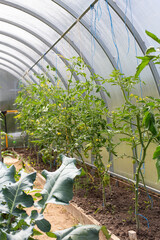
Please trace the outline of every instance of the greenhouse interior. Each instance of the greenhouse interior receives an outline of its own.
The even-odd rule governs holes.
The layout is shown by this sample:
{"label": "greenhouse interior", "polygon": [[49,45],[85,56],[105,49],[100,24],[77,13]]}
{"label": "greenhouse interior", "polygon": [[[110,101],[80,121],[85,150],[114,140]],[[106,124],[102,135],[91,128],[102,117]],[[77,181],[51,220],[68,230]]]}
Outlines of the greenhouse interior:
{"label": "greenhouse interior", "polygon": [[[57,0],[0,0],[0,125],[1,129],[0,146],[0,181],[1,185],[0,190],[1,197],[0,206],[0,239],[42,239],[33,227],[33,222],[38,226],[40,230],[47,233],[47,239],[54,238],[67,240],[72,239],[101,239],[160,240],[160,98],[160,32],[158,27],[160,18],[159,10],[160,4],[158,0],[151,1],[147,0]],[[87,211],[106,228],[93,225],[77,225],[74,229],[53,233],[50,229],[42,215],[48,203],[62,204],[66,205],[72,198],[72,190],[64,190],[72,187],[74,181],[74,201],[78,206],[80,196],[86,197],[84,209],[87,201],[91,209]],[[22,209],[31,206],[29,197],[23,202],[21,198],[26,194],[25,190],[31,190],[31,183],[34,177],[20,172],[21,178],[15,184],[13,167],[7,168],[4,163],[6,158],[15,158],[19,159],[21,155],[36,171],[45,169],[43,175],[47,181],[41,195],[42,199],[37,203],[42,209],[39,215],[32,214],[32,222],[28,223],[29,217],[20,220],[18,213],[22,215]],[[21,189],[23,193],[20,197],[11,201],[12,197],[17,195],[16,184],[26,178],[28,182]],[[94,207],[93,201],[97,201],[96,195],[100,196],[100,203]],[[63,185],[57,181],[67,175]],[[101,229],[106,238],[101,238],[98,234]],[[51,191],[51,181],[55,185]],[[98,215],[103,211],[104,217]],[[52,172],[56,180],[52,179]],[[11,199],[6,197],[10,194]]]}

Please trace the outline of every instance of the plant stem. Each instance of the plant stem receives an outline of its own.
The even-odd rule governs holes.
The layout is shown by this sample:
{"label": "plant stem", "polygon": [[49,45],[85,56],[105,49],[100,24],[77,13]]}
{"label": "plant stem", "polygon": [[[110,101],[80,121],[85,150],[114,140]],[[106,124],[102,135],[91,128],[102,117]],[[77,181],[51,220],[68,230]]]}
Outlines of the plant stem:
{"label": "plant stem", "polygon": [[140,178],[139,178],[142,165],[143,165],[146,155],[146,148],[144,148],[143,151],[143,156],[141,161],[140,161],[135,175],[136,177],[135,193],[135,212],[136,224],[137,232],[139,231],[139,227],[140,227],[139,223],[138,208],[138,196],[139,198],[138,194],[139,195],[138,193]]}
{"label": "plant stem", "polygon": [[145,148],[143,141],[142,132],[141,133],[140,119],[139,112],[136,117],[137,119],[137,127],[139,135],[140,141],[142,148]]}
{"label": "plant stem", "polygon": [[43,214],[44,210],[45,211],[47,204],[45,204],[45,206],[41,209],[40,214]]}
{"label": "plant stem", "polygon": [[76,152],[79,156],[82,161],[86,174],[87,178],[87,182],[89,182],[89,175],[88,170],[86,166],[86,164],[82,156],[82,155],[77,148],[75,148]]}
{"label": "plant stem", "polygon": [[102,191],[103,203],[103,207],[106,207],[106,198],[105,185],[103,182],[103,179],[102,182]]}
{"label": "plant stem", "polygon": [[137,127],[139,135],[140,142],[143,150],[143,155],[142,159],[140,159],[137,169],[135,176],[136,177],[135,192],[135,214],[136,224],[137,232],[139,231],[140,225],[138,213],[138,199],[139,195],[138,191],[140,179],[139,178],[140,171],[143,163],[144,163],[145,155],[146,155],[146,151],[143,141],[141,130],[140,123],[140,118],[138,113],[136,117],[137,119]]}
{"label": "plant stem", "polygon": [[139,223],[138,210],[138,193],[139,181],[139,177],[138,170],[135,176],[136,176],[135,193],[135,213],[136,225],[137,233],[139,231],[139,227],[140,227]]}

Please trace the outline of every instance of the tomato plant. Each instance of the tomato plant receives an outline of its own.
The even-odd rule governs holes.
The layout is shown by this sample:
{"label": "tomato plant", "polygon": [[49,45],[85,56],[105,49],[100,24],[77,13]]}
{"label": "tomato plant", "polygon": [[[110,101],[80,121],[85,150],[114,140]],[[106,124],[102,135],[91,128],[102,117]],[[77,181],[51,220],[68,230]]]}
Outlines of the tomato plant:
{"label": "tomato plant", "polygon": [[[51,163],[58,154],[64,152],[73,156],[74,154],[80,158],[83,162],[86,173],[88,173],[83,156],[88,157],[91,150],[94,159],[94,163],[98,169],[99,174],[102,183],[104,204],[105,206],[105,187],[108,181],[107,175],[107,171],[102,160],[102,155],[101,151],[102,147],[107,147],[109,143],[107,121],[107,116],[108,110],[103,99],[101,98],[100,93],[102,90],[109,96],[110,96],[103,85],[103,79],[99,75],[91,74],[88,76],[86,73],[87,66],[80,57],[76,58],[74,57],[70,60],[70,64],[67,69],[68,73],[67,90],[60,86],[61,82],[58,79],[55,86],[51,85],[48,79],[43,75],[37,76],[40,82],[39,86],[35,84],[23,88],[16,100],[16,103],[19,110],[17,117],[21,124],[21,128],[29,134],[31,142],[38,145],[39,150],[43,155],[43,160]],[[74,73],[81,77],[81,81],[73,78]]]}
{"label": "tomato plant", "polygon": [[[132,91],[134,87],[140,80],[135,77],[126,77],[118,71],[115,70],[107,81],[113,85],[118,85],[122,92],[124,99],[124,104],[120,107],[116,108],[110,112],[110,117],[112,120],[111,126],[114,133],[114,137],[117,136],[119,143],[125,143],[130,146],[133,154],[134,155],[128,156],[133,162],[136,166],[135,179],[135,215],[137,226],[137,230],[139,230],[139,226],[138,199],[139,194],[138,190],[139,188],[139,184],[141,179],[145,187],[145,182],[144,177],[142,171],[142,167],[145,162],[147,152],[151,143],[159,144],[160,138],[160,126],[159,122],[160,116],[159,99],[151,97],[140,98],[142,97],[133,94]],[[140,156],[138,153],[138,146],[142,150]],[[158,166],[157,171],[159,176],[160,172]],[[156,158],[156,156],[153,157]]]}
{"label": "tomato plant", "polygon": [[[132,151],[132,155],[128,156],[136,166],[135,179],[135,216],[137,224],[137,229],[139,229],[138,196],[139,183],[142,181],[145,187],[144,177],[141,169],[145,161],[148,150],[151,143],[159,144],[160,137],[159,128],[159,124],[160,110],[159,106],[160,100],[150,96],[143,98],[132,93],[135,85],[139,84],[140,79],[137,76],[143,68],[146,63],[137,68],[136,76],[125,77],[120,71],[114,70],[109,79],[104,79],[100,76],[95,74],[87,74],[88,67],[80,57],[74,57],[70,60],[70,64],[66,70],[68,72],[67,89],[63,87],[61,81],[55,77],[55,86],[53,86],[44,74],[37,76],[39,80],[39,85],[33,84],[24,87],[17,97],[16,102],[19,112],[17,116],[22,128],[30,137],[30,141],[37,145],[43,157],[43,161],[48,161],[52,165],[60,152],[72,156],[76,155],[81,159],[87,172],[85,162],[85,158],[89,158],[89,151],[94,158],[94,163],[98,170],[98,173],[101,180],[103,200],[104,207],[106,203],[105,198],[105,188],[109,181],[108,168],[104,165],[103,160],[102,149],[106,148],[109,153],[108,161],[110,164],[111,155],[117,155],[116,150],[116,146],[124,142],[129,145]],[[109,111],[104,100],[100,95],[102,91],[110,98],[110,95],[103,85],[107,83],[119,86],[122,92],[124,103],[120,107],[116,107],[113,111]],[[159,145],[153,157],[157,160],[156,164],[159,180],[160,178],[160,166]],[[74,80],[74,73],[78,75],[81,80]],[[141,155],[138,154],[138,148],[141,148]],[[146,51],[147,56],[150,53],[155,51]],[[47,68],[51,71],[55,71],[55,69]],[[155,61],[159,61],[156,56]]]}

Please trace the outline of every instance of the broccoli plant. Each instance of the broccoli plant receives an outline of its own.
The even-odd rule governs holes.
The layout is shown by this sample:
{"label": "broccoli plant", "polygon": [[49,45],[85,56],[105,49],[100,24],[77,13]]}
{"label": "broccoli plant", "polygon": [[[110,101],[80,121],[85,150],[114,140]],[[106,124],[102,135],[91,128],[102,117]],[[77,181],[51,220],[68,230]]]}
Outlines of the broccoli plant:
{"label": "broccoli plant", "polygon": [[[91,239],[98,240],[98,234],[101,228],[100,226],[88,225],[84,226],[80,225],[70,228],[60,232],[53,233],[50,231],[51,227],[50,223],[43,217],[43,213],[48,203],[52,203],[65,205],[69,203],[73,196],[73,183],[76,176],[81,174],[81,169],[77,169],[75,165],[75,158],[69,158],[61,154],[62,163],[59,169],[54,172],[49,172],[45,170],[42,173],[46,180],[44,188],[40,194],[42,198],[36,204],[31,196],[28,192],[33,189],[33,184],[36,178],[36,172],[30,173],[29,174],[23,171],[20,172],[20,179],[17,181],[15,181],[15,175],[16,171],[14,165],[8,168],[0,161],[0,239],[7,240],[33,240],[35,235],[40,235],[41,233],[34,228],[37,226],[41,231],[46,233],[49,237],[68,240],[73,238],[77,240],[80,239]],[[37,210],[33,210],[29,216],[26,212],[26,209],[34,205],[41,209],[40,214]]]}

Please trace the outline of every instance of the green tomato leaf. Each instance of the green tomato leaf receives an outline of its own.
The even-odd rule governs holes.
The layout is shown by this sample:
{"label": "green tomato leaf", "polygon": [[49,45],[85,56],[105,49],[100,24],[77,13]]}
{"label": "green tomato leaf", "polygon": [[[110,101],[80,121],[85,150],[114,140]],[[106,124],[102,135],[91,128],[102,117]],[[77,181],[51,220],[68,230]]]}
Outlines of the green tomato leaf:
{"label": "green tomato leaf", "polygon": [[153,155],[153,159],[157,159],[156,164],[157,171],[158,177],[158,181],[160,181],[160,145],[158,146],[157,147]]}
{"label": "green tomato leaf", "polygon": [[157,129],[155,123],[155,118],[153,113],[149,111],[147,111],[146,110],[145,115],[142,122],[145,127],[149,129],[148,130],[154,135],[152,136],[156,136],[158,134]]}
{"label": "green tomato leaf", "polygon": [[155,48],[153,47],[149,47],[146,51],[146,55],[147,55],[151,53],[156,52]]}
{"label": "green tomato leaf", "polygon": [[151,116],[149,111],[146,111],[143,119],[142,124],[145,125],[146,128],[148,128],[150,123]]}
{"label": "green tomato leaf", "polygon": [[85,172],[84,168],[81,168],[81,172],[80,176],[83,177],[81,176],[86,176],[86,172]]}
{"label": "green tomato leaf", "polygon": [[146,30],[146,32],[145,30],[146,34],[158,43],[160,44],[160,39],[154,34]]}
{"label": "green tomato leaf", "polygon": [[57,238],[57,236],[55,234],[51,232],[47,232],[46,235],[52,238]]}
{"label": "green tomato leaf", "polygon": [[111,236],[108,231],[106,227],[107,226],[102,226],[101,229],[107,240],[108,240],[112,237]]}
{"label": "green tomato leaf", "polygon": [[37,235],[39,236],[42,235],[44,234],[42,233],[36,229],[33,229],[33,234],[34,236]]}
{"label": "green tomato leaf", "polygon": [[157,147],[153,155],[153,159],[159,158],[160,156],[160,145],[158,146]]}
{"label": "green tomato leaf", "polygon": [[61,204],[65,205],[70,203],[68,202],[72,199],[73,195],[73,183],[74,179],[76,176],[81,174],[81,169],[77,169],[75,165],[76,158],[69,158],[61,154],[62,164],[59,169],[58,169],[54,172],[49,172],[45,170],[42,173],[46,180],[46,183],[41,193],[42,194],[42,198],[37,204],[37,206],[43,209],[44,209],[46,204],[49,203]]}
{"label": "green tomato leaf", "polygon": [[151,135],[156,136],[158,134],[157,129],[154,123],[152,122],[149,128],[149,131],[153,134]]}
{"label": "green tomato leaf", "polygon": [[143,59],[141,63],[138,65],[135,76],[137,78],[145,67],[148,65],[151,60],[155,58],[155,56],[145,56],[142,58],[140,59]]}
{"label": "green tomato leaf", "polygon": [[98,240],[99,238],[99,232],[101,228],[101,226],[91,225],[78,225],[65,230],[61,231],[54,232],[57,237],[57,240],[83,240]]}
{"label": "green tomato leaf", "polygon": [[36,193],[35,196],[37,197],[41,197],[41,193]]}

